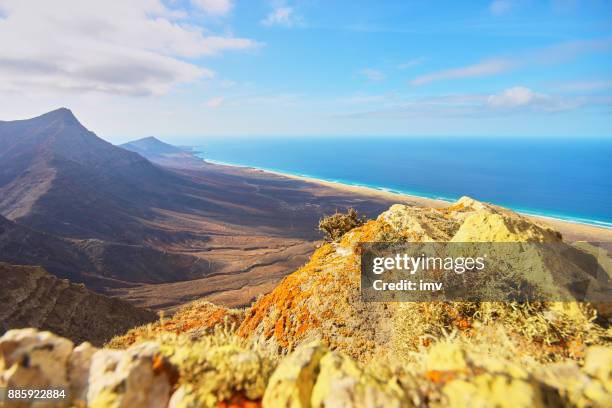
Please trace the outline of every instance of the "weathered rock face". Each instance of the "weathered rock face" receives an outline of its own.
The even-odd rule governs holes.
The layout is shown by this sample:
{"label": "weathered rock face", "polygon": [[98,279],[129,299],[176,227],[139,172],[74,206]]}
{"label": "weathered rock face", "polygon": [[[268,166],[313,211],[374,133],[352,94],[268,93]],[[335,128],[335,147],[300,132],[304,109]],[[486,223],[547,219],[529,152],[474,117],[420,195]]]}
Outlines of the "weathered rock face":
{"label": "weathered rock face", "polygon": [[[572,340],[584,342],[584,338],[576,339],[571,336],[565,322],[571,321],[579,327],[589,327],[595,312],[587,305],[571,318],[562,306],[540,305],[517,312],[507,304],[474,304],[457,302],[445,304],[426,302],[387,303],[363,302],[360,296],[360,244],[371,242],[529,242],[563,243],[559,233],[511,211],[463,197],[450,207],[439,209],[394,205],[375,220],[349,232],[338,242],[325,244],[316,251],[309,263],[284,279],[274,291],[258,300],[247,312],[238,334],[266,348],[284,353],[305,342],[315,339],[321,340],[332,349],[338,349],[364,362],[375,356],[388,354],[391,347],[399,354],[406,355],[427,341],[426,336],[439,336],[454,329],[471,336],[476,331],[475,324],[500,324],[510,331],[517,345],[526,339],[530,341],[539,333],[538,341],[559,346]],[[540,273],[547,279],[559,273],[550,262],[546,264],[536,256]],[[524,321],[544,322],[537,327],[523,325]],[[532,319],[520,317],[521,312]],[[515,319],[503,322],[502,318]]]}
{"label": "weathered rock face", "polygon": [[73,284],[50,274],[40,267],[18,266],[0,263],[0,319],[6,329],[13,328],[33,327],[54,332],[78,342],[89,341],[97,345],[101,345],[117,334],[123,333],[130,328],[157,319],[156,314],[150,311],[136,308],[127,302],[97,294],[86,289],[83,285]]}

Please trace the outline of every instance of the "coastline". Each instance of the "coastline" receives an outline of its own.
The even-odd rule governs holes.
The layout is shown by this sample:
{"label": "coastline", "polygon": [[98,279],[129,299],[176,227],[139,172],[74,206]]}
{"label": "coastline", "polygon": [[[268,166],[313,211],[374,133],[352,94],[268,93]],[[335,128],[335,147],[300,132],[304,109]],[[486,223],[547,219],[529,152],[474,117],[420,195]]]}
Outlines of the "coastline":
{"label": "coastline", "polygon": [[[407,203],[436,208],[446,207],[455,200],[439,198],[431,198],[405,193],[391,191],[373,187],[344,183],[340,181],[331,181],[303,175],[298,175],[275,170],[261,168],[201,158],[204,162],[217,165],[240,168],[309,183],[345,192],[351,194],[374,197],[399,203]],[[559,231],[568,239],[596,242],[612,242],[612,227],[583,222],[576,220],[570,220],[543,215],[537,215],[518,210],[514,210],[522,215],[545,224]]]}

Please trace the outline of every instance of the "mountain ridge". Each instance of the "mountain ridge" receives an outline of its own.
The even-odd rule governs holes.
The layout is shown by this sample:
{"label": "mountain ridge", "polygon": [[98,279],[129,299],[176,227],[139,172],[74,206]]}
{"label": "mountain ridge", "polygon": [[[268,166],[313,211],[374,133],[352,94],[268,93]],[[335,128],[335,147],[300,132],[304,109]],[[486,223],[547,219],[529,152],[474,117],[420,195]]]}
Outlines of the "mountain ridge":
{"label": "mountain ridge", "polygon": [[0,278],[3,284],[0,288],[0,303],[4,304],[0,312],[0,319],[7,329],[29,327],[33,326],[43,330],[50,330],[78,342],[87,341],[100,346],[114,336],[134,326],[151,322],[157,319],[156,314],[148,310],[139,309],[122,300],[110,298],[87,290],[84,286],[71,283],[67,280],[58,278],[39,267],[14,265],[0,262]]}
{"label": "mountain ridge", "polygon": [[[339,208],[354,207],[366,214],[377,212],[388,205],[385,200],[354,195],[344,194],[303,182],[249,170],[208,164],[190,154],[155,163],[139,154],[110,144],[85,128],[68,109],[62,108],[34,118],[0,123],[0,215],[17,225],[29,229],[4,234],[0,259],[45,266],[51,272],[117,295],[144,307],[159,308],[173,307],[207,294],[235,306],[246,304],[262,290],[269,290],[284,273],[305,260],[319,236],[314,226],[323,215]],[[52,262],[23,245],[24,236],[50,250],[51,260],[74,259],[73,265],[62,265]],[[27,255],[20,260],[8,249],[15,247]],[[214,279],[207,278],[214,271]]]}
{"label": "mountain ridge", "polygon": [[138,153],[149,160],[162,166],[184,168],[201,168],[206,166],[206,162],[192,153],[188,151],[164,142],[153,136],[150,136],[119,145],[119,147]]}

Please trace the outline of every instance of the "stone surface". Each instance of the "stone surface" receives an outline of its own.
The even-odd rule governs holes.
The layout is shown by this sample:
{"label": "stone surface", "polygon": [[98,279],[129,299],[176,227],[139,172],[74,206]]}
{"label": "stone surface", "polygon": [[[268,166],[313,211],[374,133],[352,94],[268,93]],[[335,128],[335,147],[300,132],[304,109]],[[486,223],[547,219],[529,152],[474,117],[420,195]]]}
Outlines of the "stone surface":
{"label": "stone surface", "polygon": [[346,356],[328,350],[317,342],[313,342],[299,347],[288,357],[282,361],[270,379],[262,404],[267,407],[285,407],[300,408],[304,407],[323,408],[357,407],[361,408],[390,407],[404,407],[409,405],[400,387],[392,382],[382,381],[368,374],[353,360]]}
{"label": "stone surface", "polygon": [[56,336],[49,332],[39,332],[34,329],[25,329],[23,330],[10,330],[0,338],[0,386],[15,388],[35,388],[39,389],[50,388],[68,388],[69,382],[67,367],[68,360],[73,349],[73,343],[69,340]]}
{"label": "stone surface", "polygon": [[94,354],[91,361],[89,384],[87,395],[88,404],[92,407],[111,407],[122,408],[141,407],[162,408],[167,406],[171,393],[171,376],[165,368],[165,359],[159,352],[159,345],[154,343],[143,343],[125,351],[101,350]]}

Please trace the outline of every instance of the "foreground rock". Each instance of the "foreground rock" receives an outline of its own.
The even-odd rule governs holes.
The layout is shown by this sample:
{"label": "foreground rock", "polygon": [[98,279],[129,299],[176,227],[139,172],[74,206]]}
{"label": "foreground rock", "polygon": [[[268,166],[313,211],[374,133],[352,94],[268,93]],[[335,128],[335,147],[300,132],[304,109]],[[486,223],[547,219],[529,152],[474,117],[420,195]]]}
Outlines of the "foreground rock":
{"label": "foreground rock", "polygon": [[[292,353],[277,362],[257,349],[247,349],[230,339],[212,338],[204,342],[191,343],[175,337],[135,345],[126,350],[97,349],[86,343],[75,348],[72,342],[47,332],[24,329],[10,331],[0,338],[0,387],[27,389],[57,388],[67,391],[65,400],[50,402],[47,406],[77,406],[130,408],[165,407],[346,407],[373,408],[425,406],[438,407],[520,407],[571,406],[608,407],[612,401],[612,349],[608,347],[590,347],[586,351],[583,365],[574,362],[521,365],[501,357],[487,356],[470,346],[455,339],[443,340],[420,352],[417,361],[405,365],[381,361],[364,366],[340,352],[330,350],[317,342],[301,345]],[[41,406],[22,401],[22,407]]]}
{"label": "foreground rock", "polygon": [[0,386],[15,389],[62,389],[67,393],[65,398],[50,405],[57,406],[85,405],[97,407],[166,407],[169,400],[173,380],[172,367],[159,351],[159,345],[152,343],[145,343],[126,351],[99,350],[86,343],[74,348],[74,344],[70,341],[47,332],[39,332],[33,329],[10,330],[0,340]]}

